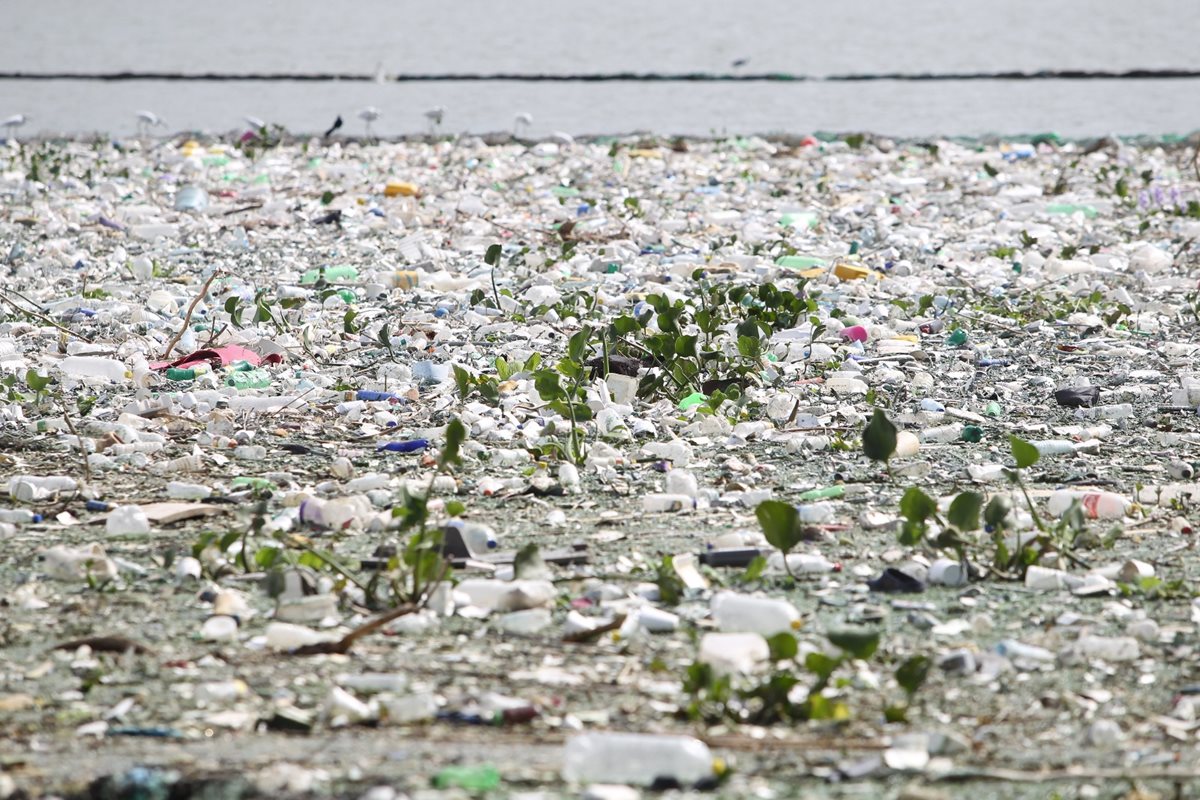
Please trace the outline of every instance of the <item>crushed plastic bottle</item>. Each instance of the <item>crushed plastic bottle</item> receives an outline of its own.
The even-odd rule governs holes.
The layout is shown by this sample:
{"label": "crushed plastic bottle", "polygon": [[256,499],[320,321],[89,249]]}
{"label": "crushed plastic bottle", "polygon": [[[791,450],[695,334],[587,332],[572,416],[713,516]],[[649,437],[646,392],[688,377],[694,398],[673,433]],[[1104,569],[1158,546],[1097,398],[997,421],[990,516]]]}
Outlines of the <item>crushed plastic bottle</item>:
{"label": "crushed plastic bottle", "polygon": [[659,779],[673,780],[684,786],[692,785],[715,776],[714,758],[706,745],[693,737],[624,733],[593,732],[573,735],[567,741],[563,758],[563,778],[573,783],[624,783],[649,786]]}

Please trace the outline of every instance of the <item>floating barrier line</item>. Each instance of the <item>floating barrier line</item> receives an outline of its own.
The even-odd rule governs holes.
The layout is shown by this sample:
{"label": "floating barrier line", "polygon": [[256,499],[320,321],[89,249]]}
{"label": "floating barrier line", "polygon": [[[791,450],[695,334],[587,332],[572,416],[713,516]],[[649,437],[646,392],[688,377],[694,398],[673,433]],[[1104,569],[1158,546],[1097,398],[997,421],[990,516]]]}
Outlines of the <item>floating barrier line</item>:
{"label": "floating barrier line", "polygon": [[1125,71],[1060,70],[948,73],[880,73],[840,74],[820,76],[779,73],[640,73],[631,72],[550,74],[530,73],[416,73],[383,76],[382,82],[376,74],[340,73],[200,73],[129,71],[109,72],[80,72],[62,71],[46,72],[0,71],[0,80],[66,80],[112,82],[128,81],[231,82],[373,82],[396,83],[449,82],[598,83],[602,82],[685,83],[761,83],[766,82],[789,83],[809,82],[820,83],[883,81],[916,82],[1082,80],[1163,80],[1200,78],[1200,69],[1136,69]]}

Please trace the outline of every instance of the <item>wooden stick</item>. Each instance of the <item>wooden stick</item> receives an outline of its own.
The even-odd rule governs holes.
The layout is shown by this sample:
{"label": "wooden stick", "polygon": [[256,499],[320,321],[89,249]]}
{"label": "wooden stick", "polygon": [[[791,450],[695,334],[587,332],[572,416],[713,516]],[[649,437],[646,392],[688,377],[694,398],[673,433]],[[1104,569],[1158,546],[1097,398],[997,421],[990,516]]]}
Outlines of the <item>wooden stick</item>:
{"label": "wooden stick", "polygon": [[215,270],[210,275],[203,285],[200,291],[192,301],[187,309],[183,323],[179,331],[171,340],[162,356],[163,361],[167,359],[186,331],[195,308],[203,297],[205,297],[212,282],[219,275],[219,270]]}

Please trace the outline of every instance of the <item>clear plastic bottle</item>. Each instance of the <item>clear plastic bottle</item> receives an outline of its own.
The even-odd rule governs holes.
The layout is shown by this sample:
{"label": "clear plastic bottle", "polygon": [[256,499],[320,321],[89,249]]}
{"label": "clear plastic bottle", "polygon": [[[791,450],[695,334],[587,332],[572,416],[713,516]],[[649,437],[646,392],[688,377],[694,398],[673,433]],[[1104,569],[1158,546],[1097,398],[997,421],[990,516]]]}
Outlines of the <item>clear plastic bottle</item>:
{"label": "clear plastic bottle", "polygon": [[71,377],[84,378],[102,378],[114,381],[125,381],[133,376],[122,362],[112,359],[94,356],[68,356],[61,361],[60,366],[63,372]]}
{"label": "clear plastic bottle", "polygon": [[957,441],[961,438],[964,426],[958,423],[954,423],[947,425],[928,428],[920,432],[920,438],[922,442],[931,443],[948,443]]}
{"label": "clear plastic bottle", "polygon": [[1128,514],[1131,502],[1123,496],[1115,493],[1099,491],[1089,492],[1066,490],[1060,490],[1053,493],[1046,503],[1049,514],[1060,515],[1066,512],[1074,501],[1079,501],[1087,517],[1094,519],[1120,519]]}
{"label": "clear plastic bottle", "polygon": [[572,736],[565,745],[563,776],[567,781],[583,783],[620,783],[650,785],[660,778],[673,779],[686,786],[714,776],[714,759],[707,745],[693,737],[626,733],[593,732]]}
{"label": "clear plastic bottle", "polygon": [[764,636],[770,636],[795,629],[800,621],[799,611],[790,603],[780,599],[757,597],[722,590],[713,596],[711,603],[712,615],[721,631],[758,633]]}

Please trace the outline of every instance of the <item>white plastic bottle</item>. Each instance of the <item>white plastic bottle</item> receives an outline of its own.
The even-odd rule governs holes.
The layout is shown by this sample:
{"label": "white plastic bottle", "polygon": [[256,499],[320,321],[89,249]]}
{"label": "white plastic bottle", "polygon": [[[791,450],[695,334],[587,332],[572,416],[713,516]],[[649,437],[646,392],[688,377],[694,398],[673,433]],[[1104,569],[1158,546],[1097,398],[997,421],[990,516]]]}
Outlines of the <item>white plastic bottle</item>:
{"label": "white plastic bottle", "polygon": [[593,732],[573,736],[566,742],[562,777],[568,781],[582,783],[621,783],[648,786],[660,778],[674,779],[684,786],[691,785],[714,775],[714,759],[707,745],[693,737],[661,735],[602,732]]}
{"label": "white plastic bottle", "polygon": [[61,361],[60,366],[63,372],[72,377],[85,378],[102,378],[115,381],[123,381],[133,377],[122,362],[112,359],[94,356],[68,356]]}
{"label": "white plastic bottle", "polygon": [[369,499],[362,496],[351,496],[324,501],[316,498],[306,500],[300,505],[299,516],[301,522],[320,527],[336,530],[348,528],[356,522],[365,527],[367,521],[374,511]]}
{"label": "white plastic bottle", "polygon": [[784,600],[751,596],[723,590],[714,595],[711,602],[712,615],[721,631],[757,633],[768,637],[779,633],[792,631],[798,624],[800,619],[799,612],[792,604]]}
{"label": "white plastic bottle", "polygon": [[446,523],[445,527],[457,530],[470,551],[476,554],[484,553],[499,546],[495,531],[490,526],[458,519],[452,519]]}
{"label": "white plastic bottle", "polygon": [[650,513],[663,513],[676,512],[695,509],[697,505],[696,498],[685,494],[671,494],[654,493],[643,496],[643,511]]}
{"label": "white plastic bottle", "polygon": [[1087,517],[1094,519],[1121,519],[1129,512],[1130,501],[1123,496],[1115,493],[1102,491],[1086,492],[1067,490],[1060,490],[1053,493],[1047,502],[1047,511],[1054,515],[1060,515],[1066,512],[1074,501],[1080,502]]}
{"label": "white plastic bottle", "polygon": [[10,478],[8,486],[10,495],[13,499],[23,502],[29,502],[45,499],[61,492],[76,491],[78,484],[74,479],[66,476],[41,476],[19,475]]}
{"label": "white plastic bottle", "polygon": [[[793,574],[813,574],[833,572],[838,571],[838,565],[818,554],[792,553],[787,556],[787,568]],[[783,555],[776,551],[768,558],[768,566],[772,571],[781,572],[785,570]]]}

